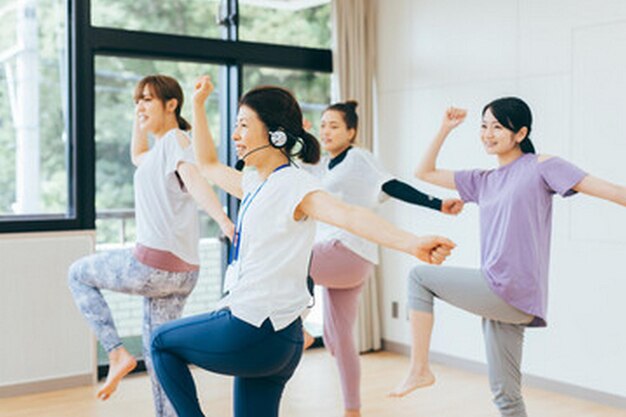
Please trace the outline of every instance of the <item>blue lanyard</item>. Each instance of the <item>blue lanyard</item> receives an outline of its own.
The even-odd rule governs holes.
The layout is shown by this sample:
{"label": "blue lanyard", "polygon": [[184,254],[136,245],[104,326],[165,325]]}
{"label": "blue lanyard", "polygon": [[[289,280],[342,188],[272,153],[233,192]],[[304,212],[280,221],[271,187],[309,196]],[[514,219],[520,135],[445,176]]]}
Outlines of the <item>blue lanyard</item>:
{"label": "blue lanyard", "polygon": [[[241,236],[243,223],[243,219],[253,200],[265,185],[268,179],[265,179],[257,188],[253,193],[248,193],[243,200],[239,212],[237,220],[230,253],[229,256],[229,264],[238,260],[241,244]],[[276,168],[272,173],[274,173],[289,166],[289,164],[285,164]]]}

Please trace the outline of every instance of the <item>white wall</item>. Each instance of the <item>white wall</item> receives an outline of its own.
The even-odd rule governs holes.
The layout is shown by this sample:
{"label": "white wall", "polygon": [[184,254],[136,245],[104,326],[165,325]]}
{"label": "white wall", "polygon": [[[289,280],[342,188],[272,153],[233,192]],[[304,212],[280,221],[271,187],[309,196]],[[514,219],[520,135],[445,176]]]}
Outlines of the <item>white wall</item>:
{"label": "white wall", "polygon": [[[378,4],[378,155],[392,172],[407,179],[439,125],[444,109],[450,105],[466,107],[470,111],[467,121],[451,135],[441,154],[440,165],[454,169],[495,166],[496,161],[485,155],[479,142],[480,109],[490,100],[505,95],[518,95],[530,103],[535,117],[533,139],[540,152],[562,156],[595,175],[626,185],[626,123],[626,2],[618,0],[485,0],[466,2],[451,0],[380,0]],[[556,197],[553,230],[548,328],[527,331],[524,361],[524,373],[619,396],[626,396],[626,332],[623,320],[626,316],[626,274],[623,261],[626,256],[626,208],[581,196],[565,200]],[[449,265],[479,266],[477,208],[470,206],[456,219],[393,202],[384,209],[389,219],[418,233],[439,233],[453,238],[459,245]],[[485,362],[479,318],[441,304],[436,307],[437,316],[432,350],[468,360]],[[407,256],[384,250],[382,259],[384,339],[408,345],[410,332],[405,317],[391,319],[391,301],[399,301],[403,312],[406,305],[406,275],[415,262]],[[440,189],[422,187],[439,195],[454,195]]]}
{"label": "white wall", "polygon": [[[88,381],[95,371],[95,350],[94,339],[74,304],[67,285],[67,269],[74,260],[93,252],[94,244],[94,232],[66,232],[11,235],[0,235],[0,395],[3,391],[11,392],[10,387],[34,384],[44,381],[65,380]],[[26,391],[32,391],[33,387],[29,387]],[[48,384],[48,388],[55,386]]]}

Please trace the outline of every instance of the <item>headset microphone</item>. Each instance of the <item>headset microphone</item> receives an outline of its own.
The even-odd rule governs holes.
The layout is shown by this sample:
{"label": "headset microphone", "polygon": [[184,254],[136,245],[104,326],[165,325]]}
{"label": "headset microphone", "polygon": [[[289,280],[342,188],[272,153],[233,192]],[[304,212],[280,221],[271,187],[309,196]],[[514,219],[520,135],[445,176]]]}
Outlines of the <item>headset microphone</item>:
{"label": "headset microphone", "polygon": [[237,161],[235,165],[235,169],[239,171],[242,171],[245,166],[245,158],[246,158],[250,155],[256,152],[269,147],[273,145],[269,144],[268,144],[256,148],[250,151],[245,154],[238,160]]}

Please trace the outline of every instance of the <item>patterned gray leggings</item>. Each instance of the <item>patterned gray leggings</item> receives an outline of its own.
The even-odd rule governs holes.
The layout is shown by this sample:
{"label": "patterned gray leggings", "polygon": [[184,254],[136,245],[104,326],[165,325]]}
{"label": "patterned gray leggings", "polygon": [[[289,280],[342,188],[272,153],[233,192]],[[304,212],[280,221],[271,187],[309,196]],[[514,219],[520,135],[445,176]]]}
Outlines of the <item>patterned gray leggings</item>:
{"label": "patterned gray leggings", "polygon": [[150,337],[156,327],[168,321],[180,318],[187,298],[195,286],[198,278],[198,272],[171,272],[155,269],[138,262],[132,254],[132,249],[124,249],[104,252],[82,258],[72,264],[69,270],[69,288],[78,307],[107,353],[122,345],[121,341],[114,324],[110,309],[100,291],[102,289],[136,295],[144,296],[143,343],[143,353],[146,366],[151,379],[157,417],[176,417],[176,414],[155,376],[150,355]]}

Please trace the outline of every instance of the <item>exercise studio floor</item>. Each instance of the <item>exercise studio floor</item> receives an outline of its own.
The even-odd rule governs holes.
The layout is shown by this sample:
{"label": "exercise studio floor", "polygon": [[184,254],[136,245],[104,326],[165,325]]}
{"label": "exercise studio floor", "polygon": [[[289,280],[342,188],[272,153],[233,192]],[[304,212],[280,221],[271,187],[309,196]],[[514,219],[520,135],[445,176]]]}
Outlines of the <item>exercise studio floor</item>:
{"label": "exercise studio floor", "polygon": [[[363,417],[455,417],[497,417],[497,413],[491,403],[486,376],[434,365],[434,371],[438,378],[436,385],[416,392],[403,399],[389,399],[385,394],[400,380],[408,364],[408,358],[393,353],[377,353],[362,355],[363,393]],[[127,378],[121,384],[113,398],[103,404],[95,398],[96,387],[83,387],[21,397],[0,399],[0,417],[154,417],[148,378],[142,375]],[[324,349],[313,349],[306,353],[295,375],[288,385],[283,398],[281,417],[340,417],[342,410],[340,388],[333,361]],[[626,417],[626,410],[613,408],[541,390],[526,388],[525,393],[529,415],[535,417]],[[195,370],[195,375],[206,416],[217,417],[231,416],[231,379],[214,375],[201,370]]]}

